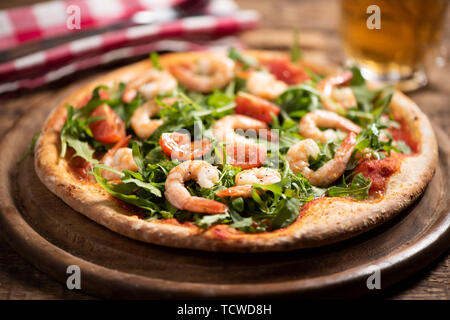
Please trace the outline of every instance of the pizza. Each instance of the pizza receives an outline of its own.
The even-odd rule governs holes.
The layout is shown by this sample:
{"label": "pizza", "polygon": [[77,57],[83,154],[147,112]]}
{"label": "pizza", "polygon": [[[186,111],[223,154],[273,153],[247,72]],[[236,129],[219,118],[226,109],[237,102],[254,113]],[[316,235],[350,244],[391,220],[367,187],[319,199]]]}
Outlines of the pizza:
{"label": "pizza", "polygon": [[263,51],[240,51],[231,48],[228,53],[208,52],[190,52],[159,55],[153,53],[149,59],[117,70],[100,78],[72,95],[53,110],[46,120],[34,149],[35,170],[46,187],[75,210],[116,233],[141,241],[167,246],[212,251],[251,252],[278,251],[321,246],[352,237],[381,224],[407,207],[422,193],[432,177],[437,163],[437,143],[429,120],[414,102],[392,87],[373,86],[365,81],[357,68],[330,71],[322,66],[280,53]]}

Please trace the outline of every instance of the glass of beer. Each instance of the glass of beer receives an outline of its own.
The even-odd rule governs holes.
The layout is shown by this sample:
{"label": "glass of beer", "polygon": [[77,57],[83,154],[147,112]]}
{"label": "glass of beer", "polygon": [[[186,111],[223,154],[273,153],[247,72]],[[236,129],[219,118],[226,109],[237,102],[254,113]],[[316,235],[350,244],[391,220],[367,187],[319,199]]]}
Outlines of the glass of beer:
{"label": "glass of beer", "polygon": [[349,64],[355,64],[361,68],[362,75],[367,79],[387,83],[396,83],[400,90],[411,91],[426,85],[427,81],[425,70],[426,63],[434,53],[441,41],[446,10],[447,0],[341,0],[341,20],[340,31],[345,53]]}

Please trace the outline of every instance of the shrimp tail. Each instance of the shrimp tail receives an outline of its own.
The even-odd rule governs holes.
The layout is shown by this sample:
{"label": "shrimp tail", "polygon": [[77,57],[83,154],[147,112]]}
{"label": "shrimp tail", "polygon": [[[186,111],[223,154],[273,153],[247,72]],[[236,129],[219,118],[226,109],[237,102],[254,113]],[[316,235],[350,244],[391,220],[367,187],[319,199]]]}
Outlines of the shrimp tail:
{"label": "shrimp tail", "polygon": [[244,185],[240,186],[235,186],[222,190],[216,191],[216,195],[221,198],[228,197],[250,197],[253,189],[253,185]]}
{"label": "shrimp tail", "polygon": [[183,205],[184,210],[195,212],[213,214],[221,214],[227,212],[227,206],[224,204],[218,201],[194,196],[187,199]]}

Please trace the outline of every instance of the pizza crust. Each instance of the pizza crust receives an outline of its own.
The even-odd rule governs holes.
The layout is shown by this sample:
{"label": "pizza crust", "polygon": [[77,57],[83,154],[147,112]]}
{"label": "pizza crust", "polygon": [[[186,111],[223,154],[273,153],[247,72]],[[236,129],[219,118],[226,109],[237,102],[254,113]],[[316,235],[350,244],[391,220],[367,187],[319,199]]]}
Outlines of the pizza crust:
{"label": "pizza crust", "polygon": [[[419,145],[419,153],[404,158],[399,171],[389,179],[384,197],[377,199],[360,201],[344,198],[322,198],[314,200],[302,208],[298,219],[290,226],[270,232],[255,234],[246,234],[224,225],[217,225],[205,231],[190,223],[180,223],[174,219],[145,221],[136,217],[98,185],[81,180],[69,172],[67,161],[59,157],[60,147],[59,131],[64,121],[66,113],[65,103],[77,104],[97,86],[101,84],[111,85],[120,81],[128,81],[136,76],[136,72],[151,68],[151,62],[147,60],[120,69],[101,78],[67,98],[49,115],[35,147],[35,169],[42,182],[55,194],[75,210],[111,230],[128,237],[145,242],[174,247],[214,251],[250,252],[281,251],[320,246],[349,238],[375,227],[396,215],[410,204],[422,193],[432,177],[437,164],[438,153],[436,139],[429,121],[414,102],[396,90],[391,103],[391,110],[406,121]],[[168,54],[160,57],[160,63],[163,67],[190,57],[208,54],[196,52]],[[257,58],[269,58],[282,55],[278,53],[255,51],[248,51]],[[324,72],[324,67],[308,64],[310,68]]]}

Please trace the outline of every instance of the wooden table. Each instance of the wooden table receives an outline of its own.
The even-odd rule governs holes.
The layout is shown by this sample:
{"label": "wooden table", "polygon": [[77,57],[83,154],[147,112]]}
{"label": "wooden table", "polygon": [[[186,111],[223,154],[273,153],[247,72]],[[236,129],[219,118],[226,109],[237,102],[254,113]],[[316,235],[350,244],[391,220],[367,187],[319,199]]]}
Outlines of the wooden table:
{"label": "wooden table", "polygon": [[[306,57],[312,55],[330,59],[335,62],[340,62],[343,58],[336,29],[338,22],[338,0],[307,0],[303,1],[289,0],[237,0],[240,7],[256,9],[261,12],[261,29],[242,34],[242,41],[251,48],[288,49],[292,39],[292,28],[297,27],[302,31],[300,41]],[[36,269],[11,249],[4,241],[0,240],[0,299],[90,299],[93,298],[78,292],[68,290],[62,285]],[[44,103],[51,98],[60,97],[61,99],[70,92],[81,87],[95,77],[117,66],[111,66],[98,70],[87,71],[41,89],[21,92],[6,96],[0,97],[0,137],[12,127],[22,114]],[[394,286],[377,292],[376,296],[389,299],[450,299],[450,289],[449,270],[450,256],[448,252],[413,277]],[[450,71],[450,62],[447,55],[447,65],[443,67],[430,67],[430,85],[410,95],[428,115],[435,124],[441,126],[450,136],[450,82],[448,78]],[[0,4],[0,9],[12,6],[34,3],[36,0],[16,0]],[[444,43],[450,51],[450,32],[446,33]],[[446,30],[450,30],[450,6],[446,21]]]}

